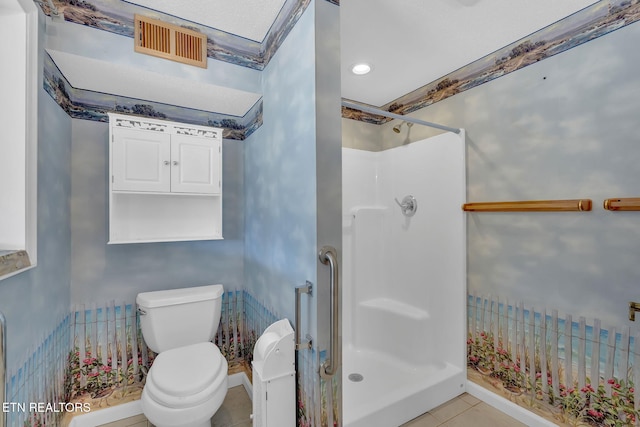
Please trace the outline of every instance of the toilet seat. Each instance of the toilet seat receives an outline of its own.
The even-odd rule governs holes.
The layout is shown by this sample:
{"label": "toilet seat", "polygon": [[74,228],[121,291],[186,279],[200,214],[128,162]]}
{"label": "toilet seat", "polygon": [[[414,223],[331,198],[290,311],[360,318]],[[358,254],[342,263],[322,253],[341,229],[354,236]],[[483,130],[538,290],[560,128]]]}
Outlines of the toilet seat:
{"label": "toilet seat", "polygon": [[164,351],[157,356],[148,374],[145,387],[148,397],[164,407],[177,409],[186,408],[198,405],[208,400],[222,385],[226,387],[227,369],[227,362],[216,345],[209,342],[205,342]]}

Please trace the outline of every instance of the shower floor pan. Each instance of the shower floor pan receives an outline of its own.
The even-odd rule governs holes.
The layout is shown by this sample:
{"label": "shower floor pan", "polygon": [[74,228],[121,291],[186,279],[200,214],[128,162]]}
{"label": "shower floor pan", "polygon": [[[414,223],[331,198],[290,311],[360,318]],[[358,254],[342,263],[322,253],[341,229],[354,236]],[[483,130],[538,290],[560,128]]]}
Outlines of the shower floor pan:
{"label": "shower floor pan", "polygon": [[[343,350],[343,418],[345,427],[386,427],[399,426],[461,394],[465,391],[466,377],[463,371],[448,363],[431,363],[414,366],[377,352],[368,350],[360,350],[346,346]],[[350,374],[355,381],[349,379]]]}

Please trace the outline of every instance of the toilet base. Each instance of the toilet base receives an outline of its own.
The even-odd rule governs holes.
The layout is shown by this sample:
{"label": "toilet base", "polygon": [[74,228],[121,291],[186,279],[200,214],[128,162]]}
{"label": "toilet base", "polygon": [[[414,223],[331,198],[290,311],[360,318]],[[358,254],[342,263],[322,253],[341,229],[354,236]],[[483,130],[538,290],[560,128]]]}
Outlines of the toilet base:
{"label": "toilet base", "polygon": [[201,423],[195,424],[190,424],[184,427],[211,427],[211,419],[210,419],[206,421]]}
{"label": "toilet base", "polygon": [[[184,424],[181,426],[186,427],[211,427],[211,419],[208,420],[200,423],[194,424]],[[154,424],[155,427],[162,427],[162,425],[160,425]]]}
{"label": "toilet base", "polygon": [[[155,427],[211,427],[211,419],[223,403],[225,397],[227,392],[227,376],[225,375],[219,390],[207,401],[192,408],[174,409],[165,407],[159,404],[149,397],[145,386],[142,393],[141,400],[142,411],[147,418]],[[186,420],[197,418],[196,422],[189,422]],[[203,421],[202,417],[206,417]]]}

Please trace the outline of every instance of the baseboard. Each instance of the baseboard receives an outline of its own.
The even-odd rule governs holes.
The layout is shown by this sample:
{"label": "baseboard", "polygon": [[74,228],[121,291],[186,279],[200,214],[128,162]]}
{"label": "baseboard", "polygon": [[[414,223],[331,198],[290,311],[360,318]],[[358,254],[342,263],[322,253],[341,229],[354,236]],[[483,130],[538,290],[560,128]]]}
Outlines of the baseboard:
{"label": "baseboard", "polygon": [[133,401],[98,410],[84,414],[74,416],[70,422],[68,427],[94,427],[124,419],[133,417],[142,414],[142,409],[140,400]]}
{"label": "baseboard", "polygon": [[[94,427],[143,414],[140,400],[133,401],[98,410],[97,411],[75,416],[69,423],[69,427]],[[252,398],[252,386],[248,377],[244,372],[228,375],[228,388],[230,388],[242,385],[250,398]]]}
{"label": "baseboard", "polygon": [[242,385],[247,393],[250,399],[252,400],[253,395],[251,382],[245,372],[241,372],[239,373],[233,374],[228,377],[228,388],[230,388]]}
{"label": "baseboard", "polygon": [[556,427],[557,425],[518,405],[470,381],[467,381],[466,389],[467,393],[475,397],[511,417],[525,424],[530,427]]}

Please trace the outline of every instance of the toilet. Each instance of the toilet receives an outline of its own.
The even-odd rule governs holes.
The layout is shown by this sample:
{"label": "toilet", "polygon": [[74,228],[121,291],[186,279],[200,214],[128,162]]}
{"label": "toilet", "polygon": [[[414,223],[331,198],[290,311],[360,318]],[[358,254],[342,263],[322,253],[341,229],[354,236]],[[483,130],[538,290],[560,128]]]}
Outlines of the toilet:
{"label": "toilet", "polygon": [[216,345],[211,342],[218,328],[220,320],[223,285],[204,286],[142,293],[138,294],[136,300],[140,317],[140,326],[145,342],[157,355],[148,373],[141,397],[142,410],[147,419],[157,427],[210,427],[210,420],[222,404],[227,392],[228,364]]}

